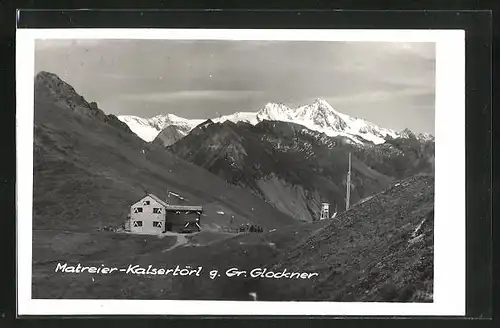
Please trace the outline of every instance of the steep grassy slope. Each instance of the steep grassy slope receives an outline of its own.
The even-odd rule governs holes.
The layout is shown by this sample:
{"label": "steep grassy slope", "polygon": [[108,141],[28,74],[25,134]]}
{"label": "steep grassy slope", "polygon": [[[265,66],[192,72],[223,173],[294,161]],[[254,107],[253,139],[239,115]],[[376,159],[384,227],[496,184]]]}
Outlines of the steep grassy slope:
{"label": "steep grassy slope", "polygon": [[417,176],[405,180],[390,189],[351,209],[307,241],[296,246],[280,257],[272,269],[303,270],[307,269],[320,274],[313,287],[303,280],[296,282],[281,280],[274,298],[294,300],[298,298],[310,300],[362,301],[413,301],[418,300],[431,301],[433,273],[434,182],[432,176]]}
{"label": "steep grassy slope", "polygon": [[[126,267],[130,264],[138,264],[142,266],[169,267],[181,266],[204,267],[200,277],[190,276],[185,277],[113,274],[108,275],[72,274],[54,273],[54,263],[40,265],[39,274],[35,279],[34,297],[69,298],[160,299],[253,300],[249,294],[255,292],[259,300],[397,301],[426,302],[432,301],[433,271],[433,213],[434,191],[432,176],[418,176],[403,180],[393,187],[352,208],[335,219],[284,227],[264,234],[220,235],[193,235],[187,244],[165,252],[163,247],[148,247],[148,252],[137,252],[127,256],[120,255],[108,257],[105,263],[98,254],[86,258],[82,265],[99,265],[103,263],[110,266]],[[249,271],[257,267],[278,271],[316,272],[318,276],[307,280],[239,277],[225,277],[224,272],[231,267]],[[213,280],[209,278],[208,271],[218,269],[221,276]],[[144,241],[145,245],[158,245],[159,240],[149,239]]]}
{"label": "steep grassy slope", "polygon": [[[68,85],[53,74],[42,72],[35,79],[34,199],[34,228],[83,230],[109,225],[116,226],[121,224],[126,217],[131,204],[139,199],[147,192],[151,192],[162,198],[166,198],[168,190],[185,198],[184,204],[204,205],[205,210],[201,223],[208,229],[226,225],[232,217],[235,224],[250,222],[269,228],[291,223],[291,218],[241,188],[229,184],[209,172],[175,156],[154,145],[146,143],[131,132],[125,124],[106,115],[93,104],[87,102]],[[176,198],[170,198],[168,202],[174,202]]]}

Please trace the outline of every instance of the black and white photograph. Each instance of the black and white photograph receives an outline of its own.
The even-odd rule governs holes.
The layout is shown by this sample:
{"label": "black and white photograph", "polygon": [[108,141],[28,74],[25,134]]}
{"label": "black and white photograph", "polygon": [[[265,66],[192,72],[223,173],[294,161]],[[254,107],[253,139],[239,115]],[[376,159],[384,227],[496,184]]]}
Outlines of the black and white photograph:
{"label": "black and white photograph", "polygon": [[[33,63],[24,70],[31,95],[20,102],[31,103],[32,131],[25,135],[32,158],[32,181],[32,217],[19,218],[18,231],[29,228],[30,283],[23,287],[33,300],[79,300],[196,301],[182,304],[182,313],[207,313],[201,301],[232,301],[230,307],[259,304],[271,314],[274,304],[306,304],[317,309],[333,303],[409,306],[425,311],[435,304],[441,268],[435,249],[438,242],[453,244],[454,233],[437,235],[437,225],[453,222],[437,214],[436,181],[447,178],[449,158],[445,151],[451,134],[438,132],[438,126],[453,126],[453,120],[441,121],[437,84],[438,42],[412,39],[337,40],[217,37],[208,38],[184,37],[145,38],[100,36],[96,36],[32,37]],[[454,203],[451,194],[441,188],[442,202]],[[446,180],[440,185],[453,188]]]}

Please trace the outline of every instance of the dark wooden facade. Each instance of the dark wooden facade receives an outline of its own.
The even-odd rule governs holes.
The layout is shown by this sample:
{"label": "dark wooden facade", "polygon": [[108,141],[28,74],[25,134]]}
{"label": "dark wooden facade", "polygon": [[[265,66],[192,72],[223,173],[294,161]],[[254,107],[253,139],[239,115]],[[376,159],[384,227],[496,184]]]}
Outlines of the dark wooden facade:
{"label": "dark wooden facade", "polygon": [[193,232],[200,231],[201,228],[200,223],[202,211],[202,206],[177,206],[169,205],[166,209],[166,231],[179,232]]}

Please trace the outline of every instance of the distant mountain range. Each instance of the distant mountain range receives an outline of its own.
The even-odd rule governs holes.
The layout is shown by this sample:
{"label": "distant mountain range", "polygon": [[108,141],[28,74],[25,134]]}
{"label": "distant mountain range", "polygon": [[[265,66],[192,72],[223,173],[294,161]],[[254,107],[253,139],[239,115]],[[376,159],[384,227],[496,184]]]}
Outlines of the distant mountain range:
{"label": "distant mountain range", "polygon": [[[387,138],[407,137],[411,135],[420,140],[433,140],[433,136],[425,133],[414,133],[407,128],[399,133],[389,129],[380,127],[363,119],[352,117],[337,111],[324,99],[318,98],[312,104],[293,108],[277,103],[268,103],[262,110],[255,112],[240,112],[215,118],[210,118],[213,122],[218,123],[229,121],[236,123],[245,122],[255,125],[264,121],[277,121],[295,123],[299,124],[311,130],[323,133],[331,137],[342,136],[347,137],[349,142],[360,144],[370,142],[377,144],[385,142]],[[149,142],[154,140],[165,128],[170,127],[167,135],[171,135],[174,127],[178,135],[182,136],[207,119],[185,119],[172,114],[158,115],[148,119],[135,116],[119,116],[117,117],[129,126],[131,130],[144,140]],[[177,141],[177,137],[162,137],[165,147]]]}

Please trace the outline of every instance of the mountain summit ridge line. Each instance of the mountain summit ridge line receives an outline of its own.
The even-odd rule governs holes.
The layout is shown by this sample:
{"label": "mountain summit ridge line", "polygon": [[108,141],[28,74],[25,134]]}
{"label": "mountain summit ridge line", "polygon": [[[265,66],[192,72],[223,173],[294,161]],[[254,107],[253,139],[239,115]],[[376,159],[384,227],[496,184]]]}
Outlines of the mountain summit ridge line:
{"label": "mountain summit ridge line", "polygon": [[209,118],[199,119],[186,119],[173,114],[157,115],[150,118],[144,118],[132,115],[121,115],[117,117],[129,126],[131,130],[144,140],[150,142],[154,140],[162,130],[171,125],[180,126],[181,134],[187,134],[198,125],[209,119],[216,123],[221,123],[225,121],[240,122],[246,122],[255,125],[263,121],[281,121],[299,124],[309,129],[324,133],[329,137],[344,136],[350,139],[353,143],[362,144],[366,141],[376,144],[384,143],[387,138],[407,137],[412,134],[419,139],[433,139],[432,135],[425,133],[409,133],[407,128],[400,132],[383,127],[363,119],[347,115],[336,110],[323,98],[317,98],[314,102],[293,108],[282,103],[268,102],[263,108],[256,112],[236,112],[232,114]]}

